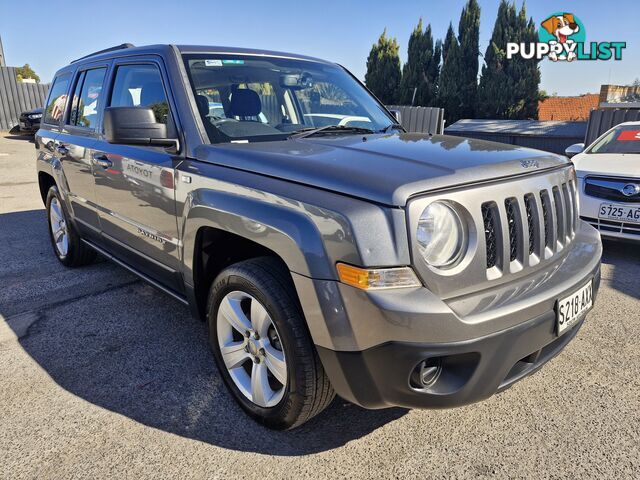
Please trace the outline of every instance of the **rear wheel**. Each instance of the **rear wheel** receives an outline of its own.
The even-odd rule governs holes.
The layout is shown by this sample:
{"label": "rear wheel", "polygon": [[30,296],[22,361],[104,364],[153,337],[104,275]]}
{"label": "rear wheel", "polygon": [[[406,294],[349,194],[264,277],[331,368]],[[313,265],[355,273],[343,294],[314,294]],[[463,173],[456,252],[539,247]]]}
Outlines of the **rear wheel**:
{"label": "rear wheel", "polygon": [[69,216],[56,186],[51,186],[48,192],[46,202],[50,238],[54,252],[61,263],[69,267],[76,267],[88,264],[94,261],[96,257],[96,252],[81,241],[80,237],[69,220]]}
{"label": "rear wheel", "polygon": [[290,429],[300,425],[319,413],[330,404],[335,395],[314,348],[288,272],[278,260],[264,257],[234,264],[223,271],[215,280],[209,293],[208,314],[210,344],[223,378],[239,404],[255,419],[271,428]]}

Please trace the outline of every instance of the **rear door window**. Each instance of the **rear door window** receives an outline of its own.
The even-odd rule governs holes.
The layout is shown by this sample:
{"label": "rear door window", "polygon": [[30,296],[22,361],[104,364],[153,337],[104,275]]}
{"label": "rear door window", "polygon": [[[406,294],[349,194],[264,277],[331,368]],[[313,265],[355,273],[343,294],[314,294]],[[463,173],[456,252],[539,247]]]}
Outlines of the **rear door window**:
{"label": "rear door window", "polygon": [[98,116],[98,109],[102,91],[106,68],[100,68],[98,69],[93,69],[83,72],[78,79],[74,93],[69,122],[70,125],[92,129],[96,128]]}
{"label": "rear door window", "polygon": [[54,81],[50,91],[44,116],[44,123],[53,124],[59,124],[64,114],[67,101],[70,79],[70,75],[58,76]]}

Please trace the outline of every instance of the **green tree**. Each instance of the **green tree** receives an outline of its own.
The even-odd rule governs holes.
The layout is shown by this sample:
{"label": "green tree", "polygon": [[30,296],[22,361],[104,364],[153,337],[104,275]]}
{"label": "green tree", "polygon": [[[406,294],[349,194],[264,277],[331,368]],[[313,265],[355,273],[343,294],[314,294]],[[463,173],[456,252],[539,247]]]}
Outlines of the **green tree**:
{"label": "green tree", "polygon": [[539,101],[542,97],[539,88],[540,79],[539,62],[535,59],[526,60],[519,56],[514,56],[508,60],[506,56],[506,46],[508,42],[537,42],[537,32],[532,18],[527,21],[525,6],[518,13],[515,4],[502,0],[500,4],[491,40],[486,52],[478,92],[478,112],[481,117],[496,119],[537,119]]}
{"label": "green tree", "polygon": [[16,73],[16,77],[19,82],[25,79],[34,79],[36,82],[40,83],[40,78],[32,69],[29,64],[26,64],[22,67],[18,67],[15,69]]}
{"label": "green tree", "polygon": [[459,85],[458,81],[460,76],[460,48],[451,23],[450,25],[443,46],[443,63],[439,79],[438,97],[437,105],[444,109],[445,118],[448,123],[452,123],[460,118],[461,108],[461,103]]}
{"label": "green tree", "polygon": [[458,31],[459,55],[459,76],[457,81],[460,94],[460,103],[459,112],[460,118],[472,118],[476,115],[479,62],[479,38],[480,16],[480,7],[477,0],[469,0],[463,9],[460,19]]}
{"label": "green tree", "polygon": [[[514,74],[516,85],[516,98],[520,107],[516,112],[518,118],[531,119],[537,119],[539,103],[542,98],[539,87],[541,79],[541,75],[539,67],[539,62],[536,58],[531,59],[527,59],[517,56],[513,65],[515,71]],[[523,3],[518,16],[518,42],[528,44],[533,43],[538,41],[538,33],[534,22],[532,18],[527,19],[525,4]]]}
{"label": "green tree", "polygon": [[397,101],[399,88],[401,79],[401,72],[399,54],[399,47],[396,39],[386,37],[386,29],[379,38],[377,43],[373,45],[367,60],[367,71],[365,77],[365,82],[367,86],[377,97],[381,102],[387,105],[392,105]]}
{"label": "green tree", "polygon": [[434,44],[431,25],[427,25],[424,31],[422,17],[410,36],[408,47],[408,59],[403,68],[400,88],[399,101],[405,105],[431,106],[435,104],[440,60],[440,51],[434,48]]}

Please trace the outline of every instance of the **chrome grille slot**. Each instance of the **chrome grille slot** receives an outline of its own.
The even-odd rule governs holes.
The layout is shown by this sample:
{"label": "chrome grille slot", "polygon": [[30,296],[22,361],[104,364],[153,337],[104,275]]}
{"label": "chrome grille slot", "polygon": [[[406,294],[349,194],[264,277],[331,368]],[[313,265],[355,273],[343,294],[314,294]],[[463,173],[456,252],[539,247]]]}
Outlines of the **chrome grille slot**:
{"label": "chrome grille slot", "polygon": [[563,201],[558,187],[554,186],[552,190],[554,206],[555,206],[554,211],[556,219],[556,238],[560,245],[564,245],[565,241],[565,215]]}
{"label": "chrome grille slot", "polygon": [[574,225],[573,216],[573,200],[570,194],[568,183],[562,183],[562,191],[565,208],[564,211],[565,215],[566,235],[567,239],[571,239],[573,236]]}
{"label": "chrome grille slot", "polygon": [[553,249],[553,216],[551,208],[551,203],[548,191],[543,189],[540,193],[541,203],[543,214],[544,236],[545,247]]}
{"label": "chrome grille slot", "polygon": [[537,239],[539,238],[538,228],[539,224],[537,216],[537,211],[535,198],[533,194],[528,194],[524,197],[528,230],[528,239],[529,255],[531,255],[538,251]]}
{"label": "chrome grille slot", "polygon": [[496,206],[494,202],[483,203],[481,208],[484,226],[486,253],[486,268],[489,269],[496,266],[498,257],[498,250],[497,233],[499,229],[497,222],[498,215],[496,210]]}
{"label": "chrome grille slot", "polygon": [[574,235],[577,230],[578,226],[579,214],[579,209],[577,193],[577,187],[575,182],[572,179],[569,183],[569,192],[571,200],[572,207],[572,231]]}
{"label": "chrome grille slot", "polygon": [[519,245],[521,241],[520,235],[520,223],[521,221],[517,201],[515,198],[509,198],[505,200],[505,207],[507,219],[510,261],[512,262],[518,260],[518,255]]}

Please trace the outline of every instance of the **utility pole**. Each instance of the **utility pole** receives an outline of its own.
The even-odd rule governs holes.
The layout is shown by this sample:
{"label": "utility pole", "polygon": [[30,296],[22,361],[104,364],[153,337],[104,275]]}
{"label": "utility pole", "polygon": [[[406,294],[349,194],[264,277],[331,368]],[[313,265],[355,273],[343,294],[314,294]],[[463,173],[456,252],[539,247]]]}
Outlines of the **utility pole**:
{"label": "utility pole", "polygon": [[5,67],[6,65],[3,48],[1,36],[0,37],[0,67]]}

